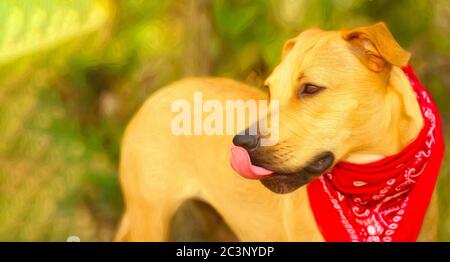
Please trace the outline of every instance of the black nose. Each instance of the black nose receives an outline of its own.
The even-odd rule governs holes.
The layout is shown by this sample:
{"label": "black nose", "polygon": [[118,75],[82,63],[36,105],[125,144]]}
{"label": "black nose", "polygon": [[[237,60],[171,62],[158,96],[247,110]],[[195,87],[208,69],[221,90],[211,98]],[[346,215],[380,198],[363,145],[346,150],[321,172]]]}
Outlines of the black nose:
{"label": "black nose", "polygon": [[243,134],[245,135],[235,135],[233,139],[233,143],[235,146],[239,146],[244,148],[248,150],[252,150],[256,149],[259,145],[260,139],[259,135],[249,135]]}

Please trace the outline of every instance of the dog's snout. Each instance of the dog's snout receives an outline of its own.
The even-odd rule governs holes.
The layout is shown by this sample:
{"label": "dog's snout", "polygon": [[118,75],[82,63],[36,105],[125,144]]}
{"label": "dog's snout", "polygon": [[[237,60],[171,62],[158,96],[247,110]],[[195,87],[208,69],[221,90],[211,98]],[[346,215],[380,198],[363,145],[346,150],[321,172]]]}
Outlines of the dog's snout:
{"label": "dog's snout", "polygon": [[239,134],[233,137],[233,143],[235,146],[239,146],[244,148],[248,150],[252,150],[256,149],[259,145],[260,141],[260,139],[259,135],[251,135],[243,134]]}

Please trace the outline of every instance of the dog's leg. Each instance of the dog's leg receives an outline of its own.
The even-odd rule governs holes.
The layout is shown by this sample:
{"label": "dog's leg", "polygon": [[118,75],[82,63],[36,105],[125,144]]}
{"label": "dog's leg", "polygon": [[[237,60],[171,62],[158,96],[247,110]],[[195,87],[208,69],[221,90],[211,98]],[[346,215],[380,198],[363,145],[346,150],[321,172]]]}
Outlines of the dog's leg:
{"label": "dog's leg", "polygon": [[129,229],[130,231],[129,225],[129,221],[127,217],[126,212],[122,217],[120,223],[119,228],[114,238],[114,241],[117,242],[124,242],[129,241]]}
{"label": "dog's leg", "polygon": [[164,170],[145,170],[143,163],[148,164],[149,168],[158,165],[149,161],[142,161],[142,159],[152,159],[138,151],[132,151],[133,147],[124,142],[120,169],[121,177],[121,184],[126,208],[118,231],[115,239],[118,241],[167,241],[170,222],[172,215],[185,198],[183,198],[179,191],[171,187],[172,184],[165,180]]}
{"label": "dog's leg", "polygon": [[128,207],[121,224],[121,226],[116,236],[116,241],[143,241],[160,242],[169,240],[169,235],[170,223],[178,204],[174,203],[159,203],[156,202],[152,203],[142,203],[138,205]]}

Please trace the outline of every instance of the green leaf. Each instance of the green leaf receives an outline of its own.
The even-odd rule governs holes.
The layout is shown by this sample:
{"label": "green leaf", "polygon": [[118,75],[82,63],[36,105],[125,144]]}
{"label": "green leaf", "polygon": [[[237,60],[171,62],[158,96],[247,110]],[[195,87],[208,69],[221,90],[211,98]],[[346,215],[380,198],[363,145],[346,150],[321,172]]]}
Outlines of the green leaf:
{"label": "green leaf", "polygon": [[51,0],[4,0],[0,2],[0,63],[2,63],[33,53],[45,50],[77,36],[99,29],[107,21],[109,14],[109,2],[101,0],[73,0],[69,1]]}

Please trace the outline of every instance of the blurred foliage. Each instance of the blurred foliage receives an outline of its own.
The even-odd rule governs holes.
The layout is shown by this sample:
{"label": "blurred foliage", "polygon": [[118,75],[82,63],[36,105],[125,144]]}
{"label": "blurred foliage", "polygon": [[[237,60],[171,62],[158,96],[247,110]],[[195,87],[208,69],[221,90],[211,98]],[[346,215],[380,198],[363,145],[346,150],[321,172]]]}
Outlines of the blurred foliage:
{"label": "blurred foliage", "polygon": [[62,5],[61,1],[55,0],[50,1],[38,1],[34,2],[26,1],[6,1],[0,2],[0,24],[3,26],[0,32],[0,61],[16,58],[42,49],[72,37],[72,38],[87,31],[97,29],[102,25],[106,18],[107,13],[104,7],[100,6],[98,2],[92,2],[88,0],[70,1]]}
{"label": "blurred foliage", "polygon": [[[0,2],[0,128],[2,135],[0,142],[0,240],[33,240],[64,241],[69,235],[77,235],[84,241],[98,241],[111,240],[122,209],[117,173],[120,137],[129,119],[149,94],[164,85],[182,77],[192,75],[211,75],[231,77],[259,86],[278,62],[283,42],[309,27],[318,26],[327,29],[349,28],[384,20],[401,44],[413,53],[412,64],[435,98],[443,117],[447,144],[450,140],[450,3],[446,0],[380,0],[372,1],[350,0],[269,0],[265,1],[235,0],[129,0],[73,0],[69,1],[47,0],[10,0]],[[450,157],[447,153],[438,184],[440,206],[439,239],[450,241],[450,191],[447,187],[450,181]]]}

